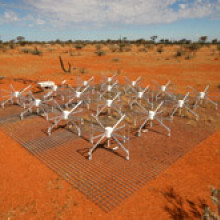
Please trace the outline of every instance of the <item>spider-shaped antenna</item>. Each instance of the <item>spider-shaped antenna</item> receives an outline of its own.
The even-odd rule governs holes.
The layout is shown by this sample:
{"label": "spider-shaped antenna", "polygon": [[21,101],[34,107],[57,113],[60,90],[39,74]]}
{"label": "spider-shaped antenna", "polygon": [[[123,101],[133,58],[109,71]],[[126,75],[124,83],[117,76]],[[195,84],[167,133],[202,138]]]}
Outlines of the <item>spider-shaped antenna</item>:
{"label": "spider-shaped antenna", "polygon": [[140,109],[142,109],[142,113],[146,116],[144,116],[144,121],[141,125],[138,130],[138,136],[141,136],[142,129],[146,126],[149,121],[150,123],[150,127],[154,126],[153,125],[153,121],[155,121],[159,122],[159,124],[167,130],[168,134],[169,137],[171,135],[170,128],[167,127],[159,117],[160,114],[164,112],[163,111],[159,111],[163,105],[164,103],[164,101],[163,101],[154,109],[156,110],[148,110],[143,107],[140,103],[136,103],[140,106]]}
{"label": "spider-shaped antenna", "polygon": [[195,116],[195,117],[197,121],[199,117],[198,114],[191,109],[190,108],[188,104],[189,104],[189,101],[188,100],[190,92],[187,92],[183,99],[177,100],[177,102],[174,106],[174,108],[171,114],[171,116],[172,120],[174,115],[179,109],[179,113],[181,117],[182,111],[184,109],[185,109],[189,112]]}
{"label": "spider-shaped antenna", "polygon": [[77,88],[83,88],[89,86],[89,87],[88,89],[94,93],[94,76],[90,77],[88,80],[84,80],[80,78],[82,77],[78,76],[76,82]]}
{"label": "spider-shaped antenna", "polygon": [[[204,90],[205,91],[200,92],[193,88],[194,87],[188,86],[189,89],[195,93],[195,101],[193,105],[193,108],[196,109],[197,107],[205,102],[208,103],[206,102],[213,104],[215,107],[217,111],[218,107],[218,103],[212,100],[208,94],[209,85],[207,85]],[[212,97],[214,97],[213,95]]]}
{"label": "spider-shaped antenna", "polygon": [[45,114],[47,121],[48,119],[48,102],[40,99],[36,98],[30,90],[29,93],[29,97],[27,98],[28,104],[25,104],[25,109],[20,115],[22,121],[24,119],[24,115],[29,112],[33,112],[34,107],[36,109],[36,113],[39,114],[40,114],[40,111],[44,116]]}
{"label": "spider-shaped antenna", "polygon": [[69,99],[68,101],[65,105],[65,107],[67,107],[71,105],[71,104],[78,103],[80,101],[82,101],[82,103],[86,104],[88,109],[89,109],[89,102],[91,101],[86,101],[90,99],[89,94],[88,92],[87,94],[88,88],[89,90],[89,85],[85,86],[87,87],[81,88],[83,87],[79,87],[75,89],[74,90],[71,86],[70,89]]}
{"label": "spider-shaped antenna", "polygon": [[130,80],[126,75],[124,78],[125,87],[124,88],[125,94],[128,94],[130,91],[132,94],[134,88],[135,90],[137,87],[141,87],[141,76],[140,76],[135,80]]}
{"label": "spider-shaped antenna", "polygon": [[121,107],[120,105],[118,109],[118,105],[120,101],[120,97],[121,93],[120,92],[116,94],[115,97],[114,97],[110,99],[105,99],[103,96],[104,102],[104,104],[99,104],[97,107],[96,116],[99,116],[101,112],[103,112],[106,108],[108,111],[108,115],[112,114],[111,113],[111,109],[115,111],[121,116],[122,116]]}
{"label": "spider-shaped antenna", "polygon": [[51,135],[52,129],[54,129],[61,121],[65,121],[67,125],[69,123],[70,123],[76,128],[78,132],[78,136],[82,135],[81,134],[81,130],[80,127],[76,124],[75,120],[80,121],[82,125],[83,122],[82,119],[81,119],[73,115],[80,112],[82,112],[82,110],[80,110],[76,111],[78,107],[82,104],[82,101],[80,101],[70,110],[64,110],[55,100],[54,102],[55,104],[60,111],[60,113],[59,115],[47,120],[53,121],[53,125],[52,126],[48,128],[48,135]]}
{"label": "spider-shaped antenna", "polygon": [[118,83],[118,81],[115,81],[112,85],[108,85],[104,88],[103,86],[104,91],[100,92],[99,93],[99,97],[100,101],[103,97],[106,97],[104,96],[110,97],[114,96],[115,92],[117,95],[118,91],[117,89]]}
{"label": "spider-shaped antenna", "polygon": [[137,87],[137,89],[132,88],[133,92],[134,95],[131,95],[130,98],[132,99],[128,99],[128,103],[131,109],[132,109],[132,106],[138,102],[141,104],[144,102],[145,102],[151,107],[149,108],[153,108],[153,102],[150,102],[149,89],[149,85],[147,85],[144,89],[140,87]]}
{"label": "spider-shaped antenna", "polygon": [[[113,127],[108,126],[106,127],[103,125],[97,116],[92,115],[93,119],[95,119],[95,120],[97,124],[95,127],[92,122],[91,127],[91,136],[90,140],[93,145],[95,139],[99,139],[89,151],[88,156],[89,154],[89,160],[91,160],[93,151],[95,150],[102,141],[104,141],[103,143],[104,145],[107,140],[107,145],[109,149],[110,145],[110,140],[113,140],[118,146],[113,148],[112,150],[116,150],[119,148],[121,148],[126,154],[126,159],[129,160],[129,143],[127,149],[125,145],[126,141],[128,144],[129,140],[129,136],[126,133],[126,124],[124,118],[125,120],[125,114],[120,117],[120,118],[115,124]],[[98,135],[94,135],[95,130],[99,133]],[[117,133],[121,131],[124,134],[119,133]],[[121,126],[119,125],[122,124]]]}
{"label": "spider-shaped antenna", "polygon": [[10,84],[10,89],[9,91],[4,89],[2,89],[2,97],[3,101],[1,103],[1,107],[4,108],[6,104],[10,102],[11,104],[15,104],[14,103],[23,107],[25,107],[25,103],[23,103],[24,98],[25,94],[26,91],[32,87],[32,85],[30,85],[18,91],[17,89],[16,91],[12,84]]}
{"label": "spider-shaped antenna", "polygon": [[165,84],[164,85],[160,85],[157,81],[153,80],[150,81],[155,85],[156,89],[155,100],[157,101],[159,97],[165,98],[164,99],[165,102],[166,100],[165,101],[166,97],[168,97],[172,99],[173,100],[177,99],[176,98],[175,95],[170,92],[169,89],[170,91],[171,82],[170,80]]}

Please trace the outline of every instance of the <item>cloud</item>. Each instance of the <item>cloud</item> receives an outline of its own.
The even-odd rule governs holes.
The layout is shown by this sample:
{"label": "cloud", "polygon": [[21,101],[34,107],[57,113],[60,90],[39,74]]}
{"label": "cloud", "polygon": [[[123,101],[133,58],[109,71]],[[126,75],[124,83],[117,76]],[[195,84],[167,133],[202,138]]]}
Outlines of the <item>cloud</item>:
{"label": "cloud", "polygon": [[[30,19],[33,25],[42,25],[49,24],[56,27],[62,27],[78,25],[84,27],[88,26],[90,27],[94,26],[98,27],[116,25],[141,25],[156,24],[171,23],[183,19],[196,18],[213,17],[217,18],[220,13],[220,0],[145,0],[73,0],[23,0],[23,7],[30,9],[25,12],[30,14],[30,10],[34,18]],[[6,19],[11,22],[17,22],[20,18],[12,14]]]}
{"label": "cloud", "polygon": [[[62,0],[64,1],[56,0],[26,0],[27,3],[41,16],[48,19],[49,22],[53,24],[66,25],[73,24],[88,23],[94,25],[123,24],[146,24],[169,23],[174,22],[180,19],[195,18],[199,18],[211,16],[215,8],[220,7],[220,1],[200,0],[189,1],[171,0],[95,0]],[[179,7],[179,9],[175,10],[176,3]]]}
{"label": "cloud", "polygon": [[1,16],[0,17],[0,21],[3,23],[11,23],[18,22],[20,20],[17,14],[13,11],[7,11]]}

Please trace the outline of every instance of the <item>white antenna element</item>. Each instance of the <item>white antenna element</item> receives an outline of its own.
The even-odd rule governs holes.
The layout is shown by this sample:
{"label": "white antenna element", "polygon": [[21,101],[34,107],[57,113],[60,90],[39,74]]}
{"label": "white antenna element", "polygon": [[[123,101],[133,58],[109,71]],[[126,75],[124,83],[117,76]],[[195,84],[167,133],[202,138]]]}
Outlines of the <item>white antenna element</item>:
{"label": "white antenna element", "polygon": [[104,102],[104,104],[98,104],[97,109],[96,117],[97,116],[99,116],[101,112],[103,112],[106,108],[108,111],[108,115],[110,115],[111,111],[111,109],[115,110],[120,116],[122,116],[121,107],[120,105],[119,110],[117,106],[118,106],[120,101],[120,97],[121,93],[118,93],[114,98],[110,99],[105,99],[103,96]]}
{"label": "white antenna element", "polygon": [[133,81],[129,79],[129,78],[125,76],[124,79],[124,81],[125,85],[124,90],[127,95],[129,92],[133,92],[134,88],[136,90],[137,87],[141,87],[141,76],[140,76],[135,80],[133,80]]}
{"label": "white antenna element", "polygon": [[[23,102],[25,94],[27,91],[27,90],[31,88],[31,85],[30,85],[19,91],[15,90],[12,84],[10,85],[10,89],[9,91],[7,90],[2,89],[1,94],[2,92],[2,97],[3,101],[1,103],[1,107],[4,108],[6,104],[10,102],[11,104],[15,104],[14,103],[21,106],[21,107],[25,107],[25,103]],[[4,100],[5,99],[7,100]]]}
{"label": "white antenna element", "polygon": [[162,85],[160,85],[157,81],[153,80],[152,81],[156,87],[156,91],[157,89],[155,96],[155,100],[157,101],[159,97],[163,97],[165,99],[166,96],[169,97],[174,100],[176,99],[175,95],[172,94],[169,90],[171,85],[171,81],[169,80],[166,84]]}
{"label": "white antenna element", "polygon": [[74,90],[71,86],[70,89],[69,99],[68,101],[65,105],[66,108],[73,104],[75,104],[82,101],[82,103],[86,104],[88,109],[90,108],[90,96],[88,92],[89,86],[88,84],[85,88],[80,87]]}
{"label": "white antenna element", "polygon": [[88,90],[92,91],[93,95],[94,93],[94,89],[95,91],[94,86],[94,76],[93,76],[87,80],[83,80],[79,75],[76,80],[76,84],[77,88],[84,88],[88,86],[89,86],[88,89]]}
{"label": "white antenna element", "polygon": [[[108,77],[104,75],[103,74],[103,78],[104,79],[100,80],[101,87],[100,88],[101,91],[106,90],[107,86],[109,91],[110,89],[111,91],[114,86],[115,88],[115,84],[119,83],[118,82],[118,80],[116,78],[118,74],[114,74],[113,76],[109,77]],[[111,87],[108,87],[108,86],[112,86],[112,88]]]}
{"label": "white antenna element", "polygon": [[118,95],[117,85],[118,87],[118,81],[115,81],[114,84],[110,85],[106,85],[105,89],[104,86],[102,88],[105,90],[101,93],[98,94],[100,94],[99,97],[100,100],[106,96],[110,97],[109,96],[109,95],[112,96],[111,92],[112,93],[117,93]]}
{"label": "white antenna element", "polygon": [[20,115],[22,121],[24,119],[24,115],[29,112],[32,112],[35,107],[37,114],[40,114],[40,110],[42,112],[44,116],[46,116],[47,121],[48,119],[48,112],[45,111],[46,108],[48,108],[48,106],[46,102],[41,100],[42,99],[39,99],[35,98],[31,91],[30,90],[28,100],[29,104],[26,104],[25,107],[26,108],[25,111],[23,111]]}
{"label": "white antenna element", "polygon": [[[203,90],[205,91],[200,92],[193,88],[194,87],[189,86],[187,87],[195,93],[195,101],[193,105],[193,107],[195,110],[198,106],[200,103],[200,105],[204,103],[208,103],[206,102],[213,104],[215,107],[217,111],[218,107],[218,103],[212,100],[208,94],[209,85],[207,85],[205,89]],[[212,97],[214,97],[213,95]]]}
{"label": "white antenna element", "polygon": [[[129,138],[127,134],[126,136],[126,129],[125,118],[125,114],[121,116],[121,117],[116,123],[113,127],[108,126],[106,127],[102,124],[97,116],[92,116],[96,121],[98,126],[100,126],[96,128],[91,122],[91,136],[90,141],[93,145],[94,144],[94,140],[99,138],[99,139],[96,143],[89,151],[88,155],[90,161],[92,158],[92,154],[93,152],[103,140],[107,141],[107,145],[109,149],[110,145],[110,140],[113,140],[118,146],[113,148],[113,150],[117,150],[120,147],[126,154],[126,160],[129,160],[129,143],[127,149],[125,146],[126,141],[127,143],[129,142]],[[95,130],[99,133],[98,135],[94,135],[94,130]],[[123,134],[119,134],[118,132],[123,131]],[[119,126],[119,125],[123,123],[123,125]]]}
{"label": "white antenna element", "polygon": [[81,110],[76,111],[78,107],[82,104],[82,101],[78,102],[71,110],[65,110],[55,101],[54,101],[56,105],[60,111],[60,115],[47,120],[53,121],[53,125],[52,126],[48,128],[48,135],[51,135],[52,129],[53,129],[60,123],[58,122],[65,121],[67,126],[68,123],[70,123],[77,129],[78,135],[79,137],[81,134],[81,130],[79,126],[78,126],[74,120],[80,121],[82,125],[83,123],[83,119],[80,119],[77,117],[73,115],[75,114],[83,111]]}
{"label": "white antenna element", "polygon": [[140,87],[138,87],[136,91],[136,89],[133,89],[133,91],[134,95],[130,95],[132,99],[133,100],[129,101],[130,108],[132,109],[132,106],[137,103],[143,104],[142,103],[144,100],[149,106],[150,104],[151,109],[153,107],[153,103],[150,102],[149,97],[149,93],[148,95],[149,89],[149,85],[148,85],[143,89]]}
{"label": "white antenna element", "polygon": [[198,114],[191,109],[189,108],[188,104],[188,100],[187,100],[189,96],[190,92],[187,92],[183,99],[179,100],[178,99],[176,104],[177,105],[175,105],[173,110],[171,114],[171,116],[172,120],[174,115],[179,109],[179,114],[181,117],[182,109],[185,109],[196,117],[196,120],[198,120],[199,116],[198,118]]}
{"label": "white antenna element", "polygon": [[65,99],[65,95],[61,89],[62,87],[63,89],[64,84],[65,86],[67,81],[65,80],[64,79],[61,83],[61,85],[57,85],[54,83],[50,85],[49,90],[43,97],[44,100],[46,100],[56,97],[60,96],[63,101]]}
{"label": "white antenna element", "polygon": [[[158,116],[164,111],[158,111],[162,106],[164,104],[163,100],[156,108],[155,110],[151,110],[149,111],[144,108],[145,107],[140,108],[144,110],[143,113],[146,114],[144,122],[142,123],[138,130],[138,136],[141,136],[142,129],[146,126],[149,121],[150,123],[151,128],[153,125],[153,121],[155,121],[159,122],[159,124],[167,130],[168,134],[169,137],[171,134],[170,128],[169,128],[164,124],[162,120],[160,120]],[[141,106],[140,103],[139,106]]]}

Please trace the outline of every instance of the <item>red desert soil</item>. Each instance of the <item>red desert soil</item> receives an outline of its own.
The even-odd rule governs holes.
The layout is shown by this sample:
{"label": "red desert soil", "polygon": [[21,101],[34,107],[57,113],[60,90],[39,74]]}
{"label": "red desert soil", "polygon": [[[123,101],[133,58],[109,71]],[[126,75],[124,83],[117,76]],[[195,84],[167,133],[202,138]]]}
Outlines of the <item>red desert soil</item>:
{"label": "red desert soil", "polygon": [[[220,131],[214,134],[201,143],[171,167],[132,196],[120,206],[109,213],[105,213],[78,191],[48,168],[0,130],[0,219],[116,219],[199,219],[202,212],[202,207],[205,203],[210,204],[210,185],[220,188]],[[78,68],[86,68],[87,73],[83,74],[84,79],[94,74],[99,79],[101,72],[112,73],[116,70],[120,71],[119,77],[122,81],[124,74],[134,80],[139,75],[143,76],[144,83],[148,84],[150,79],[155,79],[164,84],[169,78],[178,85],[178,92],[185,92],[187,84],[202,89],[210,83],[210,93],[219,95],[220,75],[220,60],[218,55],[211,56],[210,48],[202,48],[193,59],[189,60],[172,58],[176,48],[165,48],[165,53],[159,54],[155,50],[147,53],[139,53],[135,51],[123,53],[113,53],[107,52],[107,56],[97,57],[94,53],[94,48],[89,46],[80,52],[80,56],[70,57],[65,51],[69,49],[57,47],[53,53],[49,53],[47,49],[43,49],[43,56],[23,55],[19,50],[0,54],[0,73],[7,78],[0,81],[0,88],[8,88],[10,82],[19,90],[25,86],[23,81],[14,82],[14,78],[33,80],[43,80],[50,79],[59,82],[64,79],[70,79],[73,84],[77,75],[81,74],[76,70],[73,74],[62,74],[57,56],[62,55],[65,63],[69,62]],[[116,56],[120,62],[112,61]]]}
{"label": "red desert soil", "polygon": [[200,219],[203,204],[210,204],[209,194],[209,185],[220,187],[219,171],[220,169],[220,132],[217,132],[201,143],[183,158],[179,160],[171,167],[132,196],[116,209],[109,213],[105,213],[89,200],[81,193],[72,187],[65,181],[60,178],[43,164],[5,134],[0,132],[1,145],[0,146],[1,155],[0,160],[0,177],[1,181],[0,194],[0,219],[43,219],[98,219],[96,218],[106,219],[182,219],[176,216],[184,216],[184,219]]}

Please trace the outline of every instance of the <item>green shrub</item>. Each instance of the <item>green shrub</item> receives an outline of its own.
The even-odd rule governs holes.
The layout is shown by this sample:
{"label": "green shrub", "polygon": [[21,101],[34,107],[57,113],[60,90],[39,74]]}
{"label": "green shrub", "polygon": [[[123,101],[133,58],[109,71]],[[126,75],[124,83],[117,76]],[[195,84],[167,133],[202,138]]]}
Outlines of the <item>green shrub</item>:
{"label": "green shrub", "polygon": [[97,54],[99,56],[103,56],[107,53],[106,52],[102,50],[99,50],[94,53]]}
{"label": "green shrub", "polygon": [[35,49],[25,48],[21,49],[21,52],[27,54],[38,55],[42,55],[42,53],[36,46]]}
{"label": "green shrub", "polygon": [[208,206],[205,207],[203,217],[202,215],[202,219],[207,220],[219,220],[220,208],[220,189],[216,189],[213,187],[211,187],[211,196],[210,196],[213,203],[216,209],[217,210],[212,211],[210,207]]}
{"label": "green shrub", "polygon": [[114,62],[119,62],[121,60],[119,58],[115,57],[111,60]]}
{"label": "green shrub", "polygon": [[187,55],[186,57],[185,55],[185,60],[189,60],[193,58],[192,57],[191,55]]}
{"label": "green shrub", "polygon": [[175,55],[173,56],[176,57],[180,57],[186,54],[185,53],[183,50],[177,50]]}
{"label": "green shrub", "polygon": [[42,55],[42,51],[40,51],[36,46],[34,50],[31,50],[30,54],[31,53],[33,55],[38,55],[38,56]]}
{"label": "green shrub", "polygon": [[158,53],[162,53],[163,51],[163,47],[159,47],[157,50]]}

